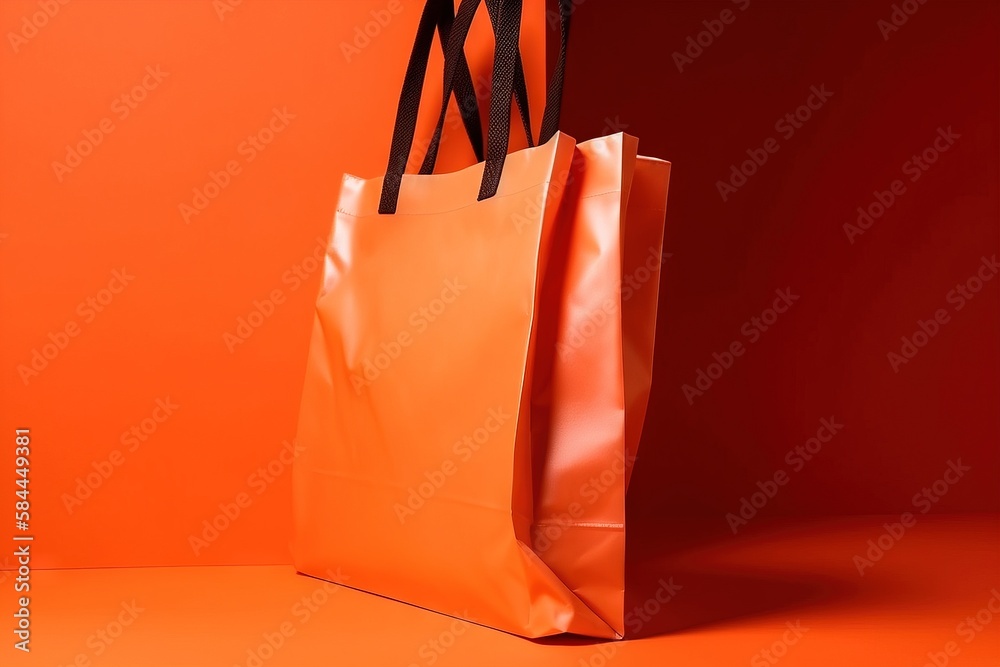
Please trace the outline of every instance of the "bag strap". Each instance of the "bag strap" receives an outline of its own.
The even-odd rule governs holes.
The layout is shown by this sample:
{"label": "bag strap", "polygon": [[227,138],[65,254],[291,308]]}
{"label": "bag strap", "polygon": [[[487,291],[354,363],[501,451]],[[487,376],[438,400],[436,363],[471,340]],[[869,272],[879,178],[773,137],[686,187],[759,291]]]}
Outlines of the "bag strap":
{"label": "bag strap", "polygon": [[[459,104],[459,108],[462,120],[477,160],[481,161],[483,157],[483,135],[475,88],[464,50],[458,65],[457,75],[458,79],[455,86],[455,94]],[[439,1],[437,25],[438,33],[443,53],[445,51],[454,17],[454,9],[453,0]],[[444,93],[446,99],[450,98],[450,90]],[[424,172],[422,168],[420,173],[431,173],[430,171]],[[435,0],[430,0],[429,4]]]}
{"label": "bag strap", "polygon": [[[404,79],[403,88],[398,105],[386,177],[392,181],[400,179],[408,163],[415,132],[423,83],[426,72],[435,24],[442,44],[442,51],[447,54],[447,45],[455,17],[453,0],[428,0],[421,16]],[[477,161],[484,160],[483,135],[476,92],[463,48],[458,51],[455,72],[457,80],[446,81],[443,91],[442,109],[434,135],[429,145],[419,172],[423,174],[433,173],[449,101],[454,89],[462,119]],[[528,140],[531,146],[531,127],[522,62],[518,52],[516,91],[516,98]],[[498,10],[500,0],[486,0],[492,18]],[[464,46],[464,37],[460,43]]]}
{"label": "bag strap", "polygon": [[[517,77],[520,61],[519,44],[522,0],[497,0],[499,4],[493,16],[496,43],[485,165],[479,196],[480,200],[492,197],[497,191],[506,155],[510,131],[510,103],[515,87],[515,79],[523,83],[523,64]],[[404,79],[380,201],[379,214],[395,213],[402,178],[415,132],[421,91],[426,71],[435,22],[445,11],[452,14],[452,0],[429,0],[424,8]],[[464,43],[481,0],[463,0],[449,28],[445,53],[445,69],[442,114],[446,113],[448,104],[464,59]],[[572,0],[560,0],[561,34],[559,59],[548,93],[543,122],[542,136],[549,140],[558,128]],[[525,104],[522,108],[522,121],[527,117]],[[466,105],[461,105],[464,117]]]}
{"label": "bag strap", "polygon": [[[529,147],[534,146],[530,117],[527,88],[520,50],[518,50],[514,76],[514,99],[517,106]],[[451,92],[446,81],[443,92],[444,103],[433,135],[427,149],[423,163],[419,171],[420,175],[433,173],[441,139]],[[459,80],[456,84],[455,95],[461,110],[467,108],[478,116],[478,100],[474,90],[469,94],[463,94],[457,87],[462,81],[462,66],[465,56],[464,47],[460,53],[459,69],[457,73]],[[496,39],[498,27],[498,13],[501,0],[485,0]],[[483,161],[481,135],[478,140],[477,161]],[[470,137],[475,151],[477,140]]]}
{"label": "bag strap", "polygon": [[571,15],[574,10],[573,0],[558,0],[560,23],[560,47],[552,77],[547,93],[546,105],[544,111],[538,144],[545,144],[552,138],[559,129],[564,83],[566,62],[570,30]]}
{"label": "bag strap", "polygon": [[[516,61],[519,50],[520,29],[522,9],[522,0],[505,0],[501,4],[495,32],[496,38],[493,73],[493,92],[490,103],[485,165],[478,200],[494,197],[498,189],[508,148],[510,129],[510,101],[512,96]],[[457,57],[454,33],[449,41],[449,54]],[[480,0],[463,0],[459,10],[459,15],[466,5],[475,7]],[[455,76],[453,66],[451,76]]]}
{"label": "bag strap", "polygon": [[[494,62],[494,94],[491,100],[486,159],[481,187],[478,199],[482,200],[494,196],[497,192],[508,147],[510,123],[510,102],[514,80],[516,57],[519,53],[519,32],[522,9],[522,0],[502,0]],[[573,0],[559,0],[559,8],[561,32],[559,53],[548,92],[539,143],[547,143],[558,131],[564,85],[566,57],[570,30],[570,19],[573,9]],[[449,51],[455,58],[454,41],[449,40]],[[471,0],[463,0],[459,13],[465,4]]]}
{"label": "bag strap", "polygon": [[[418,28],[405,73],[401,94],[398,104],[387,169],[384,178],[379,209],[379,213],[394,213],[402,176],[404,171],[416,129],[419,98],[426,72],[435,27],[441,15],[444,0],[428,0],[424,7],[419,21]],[[449,32],[449,39],[454,33],[453,23]]]}
{"label": "bag strap", "polygon": [[[573,0],[558,0],[560,23],[560,47],[553,74],[547,91],[546,104],[538,144],[546,144],[559,129],[560,119],[570,27],[570,18],[573,11]],[[532,135],[526,83],[520,52],[518,49],[514,75],[514,97],[523,124],[529,147],[534,146]],[[432,174],[440,142],[447,106],[445,105],[426,153],[419,174]],[[496,35],[497,29],[497,13],[499,0],[485,0]],[[469,106],[478,113],[478,105],[474,95]],[[449,99],[451,93],[445,85],[444,100]],[[456,94],[461,104],[462,94],[456,90]],[[482,160],[480,153],[476,152],[477,159]],[[457,75],[463,75],[460,69]],[[464,60],[464,49],[461,54]],[[463,64],[459,60],[459,68]]]}

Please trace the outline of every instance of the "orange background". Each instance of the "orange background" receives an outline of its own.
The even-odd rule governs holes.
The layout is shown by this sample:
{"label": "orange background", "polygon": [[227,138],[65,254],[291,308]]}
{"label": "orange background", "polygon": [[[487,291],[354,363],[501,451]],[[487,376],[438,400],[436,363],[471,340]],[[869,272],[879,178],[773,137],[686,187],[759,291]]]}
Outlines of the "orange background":
{"label": "orange background", "polygon": [[[385,169],[396,103],[423,2],[386,0],[225,4],[205,2],[69,2],[29,39],[0,48],[2,145],[0,307],[6,315],[0,343],[2,434],[28,426],[32,436],[32,529],[40,541],[33,567],[289,563],[291,474],[280,456],[294,437],[312,310],[320,273],[312,259],[329,232],[342,172],[373,176]],[[522,39],[537,128],[541,118],[544,29],[542,1],[527,1]],[[451,170],[475,161],[453,104],[439,166]],[[469,56],[474,80],[491,72],[492,38],[484,10],[473,27]],[[425,83],[424,138],[440,104],[441,64],[437,40]],[[194,206],[195,193],[233,163],[235,173],[201,212],[185,216],[180,205]],[[228,338],[259,303],[278,296],[271,315],[243,342]],[[21,31],[23,18],[41,10],[35,2],[3,2],[0,21],[5,31]],[[52,166],[104,123],[100,143],[70,172]],[[34,349],[65,343],[37,376],[29,371]],[[247,141],[274,120],[271,143]],[[115,271],[125,271],[126,285],[106,291]],[[77,494],[78,478],[101,483]],[[226,526],[214,540],[204,521]],[[367,25],[373,35],[366,46],[357,33]],[[145,80],[134,101],[119,99]],[[168,417],[157,400],[178,405]]]}

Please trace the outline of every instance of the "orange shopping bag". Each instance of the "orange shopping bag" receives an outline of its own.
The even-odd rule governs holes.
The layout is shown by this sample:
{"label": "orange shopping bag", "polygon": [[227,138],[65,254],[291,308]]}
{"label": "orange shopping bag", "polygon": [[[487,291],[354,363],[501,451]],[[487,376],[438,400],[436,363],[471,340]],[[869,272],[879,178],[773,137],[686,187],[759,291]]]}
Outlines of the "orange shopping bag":
{"label": "orange shopping bag", "polygon": [[[618,135],[579,145],[557,130],[570,8],[561,2],[562,45],[543,121],[542,144],[507,155],[512,89],[523,90],[517,57],[521,2],[502,0],[494,17],[497,40],[486,161],[455,173],[404,176],[438,2],[427,2],[403,87],[387,175],[374,179],[344,178],[316,314],[300,416],[299,441],[304,450],[295,464],[295,560],[299,571],[316,576],[338,569],[352,586],[532,638],[566,631],[608,638],[623,636],[624,491],[647,399],[668,163],[636,158],[634,138]],[[447,38],[444,108],[455,82],[465,38],[479,1],[464,0]],[[646,243],[656,262],[644,261],[646,292],[625,294],[630,262],[644,254]]]}
{"label": "orange shopping bag", "polygon": [[550,568],[621,638],[630,619],[624,614],[625,496],[649,395],[665,208],[670,163],[636,155],[636,138],[618,134],[579,143],[553,235],[555,239],[542,285],[542,306],[532,390],[532,445],[535,488],[533,548]]}

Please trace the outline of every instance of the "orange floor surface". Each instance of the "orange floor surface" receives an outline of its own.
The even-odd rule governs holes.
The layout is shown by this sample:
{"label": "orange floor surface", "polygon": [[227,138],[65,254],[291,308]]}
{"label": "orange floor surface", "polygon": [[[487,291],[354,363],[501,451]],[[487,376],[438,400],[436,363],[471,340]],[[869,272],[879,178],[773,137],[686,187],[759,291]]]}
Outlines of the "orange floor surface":
{"label": "orange floor surface", "polygon": [[[289,565],[186,568],[154,568],[33,571],[31,654],[15,651],[9,629],[0,664],[151,667],[412,666],[522,667],[752,665],[967,667],[1000,665],[1000,516],[920,516],[900,531],[897,517],[862,517],[749,525],[733,536],[726,525],[696,523],[641,526],[644,542],[630,547],[628,627],[638,638],[613,643],[566,636],[533,642],[345,587],[297,575]],[[14,573],[6,572],[0,585],[9,592]]]}

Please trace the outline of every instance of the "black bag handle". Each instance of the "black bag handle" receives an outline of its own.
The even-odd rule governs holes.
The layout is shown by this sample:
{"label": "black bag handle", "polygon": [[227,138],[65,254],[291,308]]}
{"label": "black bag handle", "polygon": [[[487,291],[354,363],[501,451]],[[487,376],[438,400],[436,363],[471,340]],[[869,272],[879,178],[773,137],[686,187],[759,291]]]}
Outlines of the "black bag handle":
{"label": "black bag handle", "polygon": [[[520,29],[522,10],[522,0],[506,0],[501,4],[497,22],[493,74],[493,95],[491,96],[485,165],[478,200],[480,201],[494,196],[498,189],[508,148],[510,129],[510,102],[512,97],[515,67],[519,50]],[[457,58],[455,36],[454,32],[449,41],[449,53]],[[467,5],[476,7],[480,0],[463,0],[458,13]],[[451,78],[455,74],[452,67]]]}
{"label": "black bag handle", "polygon": [[[529,148],[534,146],[530,117],[527,88],[520,50],[518,50],[514,76],[514,97],[524,129]],[[427,148],[423,162],[419,171],[420,175],[433,173],[447,112],[447,102],[451,94],[446,80],[443,91],[444,103],[432,138]],[[479,114],[478,103],[473,86],[471,93],[465,94],[456,87],[455,93],[460,109],[464,109],[467,105],[470,113]],[[495,39],[497,35],[500,0],[486,0],[486,5],[494,31]],[[478,162],[483,160],[481,136],[474,139],[470,136]],[[458,63],[459,69],[457,74],[460,78],[456,85],[462,84],[462,65],[465,57],[464,48],[460,51],[461,59]],[[478,150],[475,149],[478,139]],[[448,54],[445,46],[446,58]]]}
{"label": "black bag handle", "polygon": [[[452,15],[442,20],[452,21],[448,36],[449,48],[446,48],[445,69],[446,90],[452,90],[457,64],[454,56],[449,58],[451,42],[464,44],[476,8],[466,2],[460,5],[458,13],[454,14],[452,0],[428,0],[421,15],[414,43],[406,70],[397,110],[387,169],[384,177],[379,208],[379,214],[395,213],[402,178],[415,133],[419,103],[431,48],[435,26],[445,13]],[[446,97],[443,106],[449,101]],[[458,60],[464,60],[464,54]]]}
{"label": "black bag handle", "polygon": [[[398,103],[389,159],[383,185],[382,198],[379,209],[380,213],[394,213],[402,175],[405,169],[415,132],[420,97],[436,26],[441,26],[442,41],[447,41],[443,33],[448,33],[449,39],[454,30],[455,17],[453,0],[428,0],[423,9],[411,53],[405,73],[400,99]],[[478,158],[482,159],[481,129],[478,113],[467,113],[463,105],[462,116]],[[468,67],[463,52],[459,71],[468,72]],[[470,73],[468,87],[472,88]],[[480,142],[476,143],[475,136],[480,137]]]}
{"label": "black bag handle", "polygon": [[[510,105],[519,61],[519,43],[522,0],[500,0],[494,27],[497,43],[494,57],[493,84],[485,166],[479,196],[480,200],[493,196],[497,191],[506,154],[510,130]],[[428,60],[435,22],[446,11],[451,15],[451,8],[441,4],[447,0],[429,0],[424,9],[404,79],[379,207],[379,214],[395,213],[402,178],[415,132],[420,96]],[[463,0],[448,30],[448,44],[445,55],[445,79],[442,114],[446,113],[450,95],[464,60],[464,43],[481,0]],[[548,93],[541,134],[548,141],[558,128],[572,0],[559,0],[561,34],[559,58]],[[466,105],[461,105],[464,117]],[[519,80],[523,81],[523,68]],[[527,116],[522,111],[522,121]]]}
{"label": "black bag handle", "polygon": [[[573,0],[558,0],[560,23],[560,46],[551,82],[547,91],[546,104],[539,136],[538,144],[545,144],[559,129],[571,17],[573,10]],[[514,76],[514,97],[524,126],[529,148],[533,145],[527,90],[520,51],[518,50]],[[439,119],[435,134],[428,148],[424,164],[419,173],[424,174],[432,173],[445,117],[443,112]],[[500,0],[486,0],[487,8],[496,34],[497,26],[497,13]],[[464,49],[460,53],[458,75],[460,79],[457,85],[462,83],[462,66],[465,60]],[[469,107],[478,114],[478,104],[473,91]],[[446,84],[444,94],[445,100],[451,95]],[[456,89],[456,95],[461,99],[462,93]]]}
{"label": "black bag handle", "polygon": [[[477,160],[481,161],[483,157],[483,133],[480,118],[475,88],[464,50],[459,61],[457,73],[458,80],[455,85],[455,94],[458,101],[462,120]],[[453,0],[437,0],[440,6],[437,10],[438,14],[437,27],[443,53],[446,49],[450,32],[454,19],[454,9]],[[444,93],[446,100],[450,95],[450,90]],[[421,173],[432,173],[433,163],[430,171],[424,172],[422,168]],[[429,5],[436,0],[430,0]],[[469,103],[463,105],[463,100]]]}
{"label": "black bag handle", "polygon": [[560,47],[552,77],[547,93],[546,105],[543,114],[542,124],[538,144],[545,144],[555,135],[559,128],[564,84],[566,62],[572,12],[574,11],[573,0],[558,0],[560,23]]}
{"label": "black bag handle", "polygon": [[[422,86],[436,23],[444,52],[448,54],[447,44],[455,18],[453,0],[428,0],[422,14],[408,64],[397,112],[387,176],[393,180],[401,177],[408,161],[416,125]],[[458,81],[446,78],[443,93],[442,109],[433,139],[427,149],[420,173],[432,173],[436,159],[448,105],[453,87],[457,98],[463,122],[477,161],[484,160],[482,130],[477,98],[463,47],[452,57],[457,67],[455,71]],[[527,91],[519,52],[515,71],[519,75],[515,83],[516,97],[528,140],[531,146],[531,126],[527,102]],[[499,0],[487,0],[492,20],[499,8]],[[406,150],[405,155],[400,156],[400,150]],[[465,38],[459,42],[464,47]]]}

